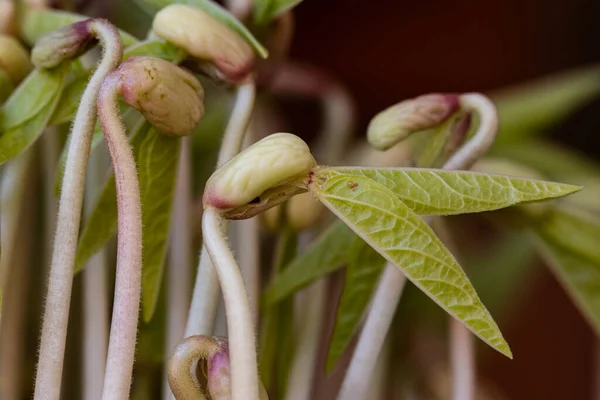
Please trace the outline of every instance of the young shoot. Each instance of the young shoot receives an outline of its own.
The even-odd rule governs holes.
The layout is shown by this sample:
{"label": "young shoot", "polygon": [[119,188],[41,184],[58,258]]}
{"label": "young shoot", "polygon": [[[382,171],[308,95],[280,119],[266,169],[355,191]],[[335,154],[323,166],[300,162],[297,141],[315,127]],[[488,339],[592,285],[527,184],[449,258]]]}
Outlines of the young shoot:
{"label": "young shoot", "polygon": [[[51,44],[42,39],[40,44],[54,48],[62,40],[71,43],[73,35],[92,36],[98,39],[104,48],[103,56],[96,70],[92,76],[81,98],[72,128],[60,198],[53,252],[48,280],[48,284],[36,379],[35,398],[53,400],[58,399],[60,395],[64,354],[72,286],[76,246],[80,224],[85,178],[93,131],[96,120],[96,110],[97,96],[103,81],[113,69],[117,67],[121,60],[123,51],[120,37],[116,29],[107,21],[99,19],[90,19],[61,30],[63,36],[55,37]],[[34,52],[49,54],[34,46]],[[45,64],[45,59],[41,58],[36,60]],[[68,55],[61,61],[68,61]],[[50,57],[54,60],[52,53]]]}
{"label": "young shoot", "polygon": [[118,208],[118,243],[115,294],[103,394],[103,399],[128,399],[134,360],[141,287],[142,247],[142,222],[139,184],[133,155],[118,112],[117,96],[121,95],[127,104],[139,110],[147,120],[165,134],[175,136],[188,135],[199,122],[204,112],[202,87],[193,75],[164,60],[147,57],[131,57],[105,79],[98,96],[98,115],[111,157],[115,178]]}

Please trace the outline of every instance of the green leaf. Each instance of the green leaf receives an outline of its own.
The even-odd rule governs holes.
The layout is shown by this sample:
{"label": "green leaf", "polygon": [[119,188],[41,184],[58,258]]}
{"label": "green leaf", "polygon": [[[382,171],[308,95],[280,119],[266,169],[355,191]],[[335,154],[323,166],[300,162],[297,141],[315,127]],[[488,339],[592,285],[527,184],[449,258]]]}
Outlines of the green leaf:
{"label": "green leaf", "polygon": [[351,176],[341,175],[328,177],[316,174],[308,189],[335,214],[384,257],[400,269],[410,280],[448,313],[463,323],[474,333],[492,347],[507,356],[512,357],[511,352],[495,322],[480,300],[466,275],[454,258],[435,235],[430,227],[408,207],[390,190],[377,182],[363,176]]}
{"label": "green leaf", "polygon": [[[549,223],[542,223],[534,228],[535,235],[534,240],[538,249],[579,309],[595,331],[600,335],[600,259],[598,259],[598,251],[593,249],[593,241],[600,236],[600,221],[588,215],[582,214],[576,214],[567,210],[557,208],[548,219]],[[578,243],[576,239],[583,239],[584,243]],[[596,236],[586,236],[591,234]]]}
{"label": "green leaf", "polygon": [[282,273],[277,275],[274,280],[267,288],[263,296],[264,306],[268,307],[280,301],[325,275],[336,270],[341,267],[349,260],[348,245],[356,235],[342,223],[335,223],[313,241],[307,250],[285,267]]}
{"label": "green leaf", "polygon": [[51,71],[43,70],[34,70],[11,95],[2,106],[0,110],[0,164],[19,155],[35,142],[46,127],[58,103],[65,85],[66,67],[60,67]]}
{"label": "green leaf", "polygon": [[[91,18],[89,17],[68,12],[46,9],[28,9],[24,14],[20,28],[22,36],[28,44],[32,45],[36,42],[38,38],[50,32],[68,25]],[[138,42],[137,38],[123,31],[118,30],[124,47],[127,47]]]}
{"label": "green leaf", "polygon": [[259,25],[263,25],[267,24],[279,16],[290,10],[302,2],[302,0],[255,0],[253,8],[254,22]]}
{"label": "green leaf", "polygon": [[[144,121],[130,139],[138,168],[142,207],[143,241],[142,303],[143,318],[146,322],[150,321],[155,309],[163,274],[169,228],[169,222],[177,169],[180,142],[179,138],[169,137],[160,133],[148,123]],[[109,239],[117,233],[117,208],[114,176],[111,175],[95,205],[81,236],[76,255],[76,272],[80,271],[90,257],[102,248]]]}
{"label": "green leaf", "polygon": [[186,54],[183,50],[168,42],[158,39],[149,39],[132,45],[126,48],[124,51],[123,61],[124,61],[133,56],[149,56],[163,59],[170,62],[178,64],[186,58]]}
{"label": "green leaf", "polygon": [[380,255],[360,237],[355,237],[352,245],[348,248],[349,258],[344,286],[337,311],[335,324],[327,358],[327,371],[331,372],[342,355],[359,327],[361,319],[369,304],[385,265],[385,259]]}
{"label": "green leaf", "polygon": [[160,9],[175,3],[192,5],[198,7],[221,22],[240,35],[254,50],[258,54],[263,58],[268,58],[268,51],[252,34],[249,30],[226,9],[217,3],[210,0],[135,0],[145,5],[149,6],[156,10]]}
{"label": "green leaf", "polygon": [[522,142],[524,137],[530,137],[564,118],[570,113],[600,93],[600,70],[596,65],[550,76],[532,82],[528,82],[490,94],[498,110],[499,118],[499,128],[498,142]]}
{"label": "green leaf", "polygon": [[315,175],[327,178],[343,176],[351,180],[354,176],[367,178],[385,186],[404,202],[411,210],[422,215],[449,215],[480,212],[500,209],[522,203],[561,197],[580,190],[582,187],[551,182],[466,171],[450,171],[434,169],[404,168],[376,168],[332,167],[320,167],[315,170]]}
{"label": "green leaf", "polygon": [[[275,392],[280,397],[284,396],[287,377],[292,360],[295,339],[294,334],[294,298],[288,298],[281,302],[265,309],[263,315],[260,337],[259,363],[261,380],[265,386],[270,392]],[[297,235],[287,226],[282,232],[278,239],[273,268],[273,275],[277,276],[282,270],[295,257],[297,249]]]}
{"label": "green leaf", "polygon": [[140,137],[141,141],[137,155],[138,172],[140,180],[140,186],[142,206],[143,238],[142,304],[143,317],[146,322],[150,321],[153,315],[161,285],[164,270],[166,251],[168,240],[171,209],[175,186],[180,148],[180,138],[167,136],[159,132],[154,128],[150,128],[146,134]]}
{"label": "green leaf", "polygon": [[49,125],[56,125],[66,123],[71,121],[74,119],[77,109],[79,106],[81,97],[89,80],[89,75],[87,75],[77,77],[67,84],[61,97],[58,105],[48,124]]}

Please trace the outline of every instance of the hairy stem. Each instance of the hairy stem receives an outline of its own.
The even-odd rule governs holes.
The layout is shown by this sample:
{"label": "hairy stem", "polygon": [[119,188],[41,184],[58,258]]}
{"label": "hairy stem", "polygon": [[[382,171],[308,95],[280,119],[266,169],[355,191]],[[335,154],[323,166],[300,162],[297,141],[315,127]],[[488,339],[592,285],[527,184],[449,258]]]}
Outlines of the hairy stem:
{"label": "hairy stem", "polygon": [[98,97],[98,115],[109,151],[115,178],[118,212],[118,235],[115,292],[105,376],[102,398],[108,400],[129,399],[134,359],[141,290],[142,246],[142,219],[139,183],[135,163],[125,130],[119,117],[118,104],[120,77],[119,72],[113,72],[105,81],[100,90]]}
{"label": "hairy stem", "polygon": [[[390,325],[403,289],[405,277],[394,265],[388,263],[376,290],[371,308],[362,331],[351,363],[343,383],[339,398],[341,400],[357,399],[364,398],[371,379],[376,359],[379,354]],[[472,139],[463,145],[444,165],[444,169],[451,170],[469,169],[481,156],[485,154],[494,141],[497,133],[498,119],[495,107],[487,97],[477,93],[460,95],[460,104],[464,111],[478,113],[480,118],[478,128]],[[425,217],[424,220],[431,224],[432,217]]]}
{"label": "hairy stem", "polygon": [[[167,271],[167,320],[166,359],[184,335],[187,315],[189,308],[189,283],[191,279],[191,253],[192,243],[190,218],[191,212],[191,178],[190,141],[189,137],[182,137],[181,142],[177,179],[173,204],[173,210],[171,224],[171,235],[169,255],[169,267]],[[164,385],[163,398],[171,398],[171,392],[168,385]],[[167,375],[165,370],[165,384],[167,381]]]}
{"label": "hairy stem", "polygon": [[33,150],[29,150],[18,158],[8,162],[4,168],[0,193],[1,212],[0,219],[0,241],[3,250],[0,259],[0,263],[4,275],[2,289],[2,326],[0,330],[0,398],[5,399],[18,399],[22,397],[22,389],[25,358],[25,331],[28,297],[30,289],[29,285],[31,245],[31,237],[34,231],[32,224],[36,212],[26,212],[23,207],[28,200],[37,198],[33,192],[32,179]]}
{"label": "hairy stem", "polygon": [[122,45],[117,30],[104,20],[91,20],[89,30],[99,38],[104,48],[104,55],[83,94],[74,122],[67,157],[59,207],[52,260],[48,280],[48,290],[46,300],[34,398],[42,400],[57,400],[60,395],[62,371],[73,277],[75,255],[80,223],[85,177],[94,125],[96,120],[95,112],[98,92],[105,77],[117,67],[122,57]]}
{"label": "hairy stem", "polygon": [[[219,288],[217,275],[204,245],[201,251],[198,269],[185,333],[185,337],[199,334],[208,335],[212,334],[219,297]],[[245,133],[249,124],[255,99],[255,83],[251,80],[237,88],[237,98],[224,135],[218,159],[218,168],[232,158],[241,150]]]}
{"label": "hairy stem", "polygon": [[[96,400],[101,399],[107,353],[108,342],[109,300],[107,295],[106,262],[106,255],[103,249],[91,257],[83,271],[83,299],[84,303],[83,326],[83,399]],[[100,153],[97,152],[90,157],[90,167],[88,173],[85,197],[85,214],[89,216],[92,211],[100,188],[99,184],[103,179],[100,166]]]}
{"label": "hairy stem", "polygon": [[192,371],[196,371],[195,365],[198,360],[207,359],[210,354],[218,350],[218,346],[212,338],[201,335],[195,335],[187,338],[174,349],[168,361],[167,370],[169,384],[174,395],[177,400],[203,400],[207,399],[206,395],[203,390],[199,387],[192,375]]}
{"label": "hairy stem", "polygon": [[206,247],[217,273],[223,294],[226,308],[231,366],[232,400],[259,400],[259,386],[255,336],[251,311],[243,280],[237,264],[230,250],[221,230],[222,219],[214,208],[208,207],[204,212],[202,224],[204,238]]}

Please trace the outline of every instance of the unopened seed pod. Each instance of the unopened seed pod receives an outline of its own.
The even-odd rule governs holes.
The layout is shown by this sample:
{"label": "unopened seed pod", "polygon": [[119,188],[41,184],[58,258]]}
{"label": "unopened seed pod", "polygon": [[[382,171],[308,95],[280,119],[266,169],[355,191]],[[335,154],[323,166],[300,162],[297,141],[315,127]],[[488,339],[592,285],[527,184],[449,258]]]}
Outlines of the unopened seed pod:
{"label": "unopened seed pod", "polygon": [[413,99],[403,101],[390,107],[376,115],[371,121],[368,127],[367,136],[369,143],[377,149],[384,150],[403,140],[413,133],[432,128],[448,119],[451,115],[460,108],[458,95],[454,94],[430,94],[417,97]]}
{"label": "unopened seed pod", "polygon": [[237,33],[199,8],[190,5],[178,4],[173,4],[164,8],[157,13],[153,22],[153,30],[156,35],[178,46],[194,57],[213,64],[223,79],[235,82],[243,80],[250,72],[253,66],[255,57],[252,49]]}
{"label": "unopened seed pod", "polygon": [[141,112],[148,121],[164,134],[172,136],[183,136],[189,134],[198,124],[204,113],[204,93],[201,85],[193,75],[179,67],[164,60],[154,57],[130,57],[118,69],[121,81],[120,91],[126,103]]}
{"label": "unopened seed pod", "polygon": [[285,133],[278,133],[268,136],[244,150],[213,173],[207,182],[203,198],[204,205],[223,210],[241,206],[247,204],[267,190],[285,181],[300,177],[310,171],[316,164],[308,146],[303,140],[293,134]]}
{"label": "unopened seed pod", "polygon": [[0,68],[10,79],[15,86],[31,71],[32,67],[30,62],[28,53],[25,49],[14,37],[2,34],[0,34]]}
{"label": "unopened seed pod", "polygon": [[87,19],[58,29],[50,32],[44,35],[37,40],[32,50],[31,59],[34,65],[39,68],[54,68],[63,62],[77,57],[89,49],[93,45],[95,38],[89,28],[91,19]]}

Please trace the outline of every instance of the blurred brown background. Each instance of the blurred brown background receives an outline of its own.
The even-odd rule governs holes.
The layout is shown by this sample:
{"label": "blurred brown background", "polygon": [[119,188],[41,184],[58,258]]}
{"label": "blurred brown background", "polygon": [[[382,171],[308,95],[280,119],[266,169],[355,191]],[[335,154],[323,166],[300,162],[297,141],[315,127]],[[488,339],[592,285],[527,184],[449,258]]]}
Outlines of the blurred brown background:
{"label": "blurred brown background", "polygon": [[[404,98],[434,91],[487,91],[566,69],[600,61],[600,46],[597,42],[600,2],[587,0],[540,1],[396,0],[305,0],[296,10],[296,35],[293,43],[292,56],[319,66],[337,77],[347,86],[357,103],[360,133],[376,112]],[[536,278],[526,292],[520,293],[519,305],[501,326],[516,358],[512,362],[486,348],[481,372],[510,399],[591,399],[594,352],[593,334],[547,269],[539,266]],[[600,128],[600,98],[582,109],[547,134],[579,149],[596,158],[599,154],[598,135]]]}

